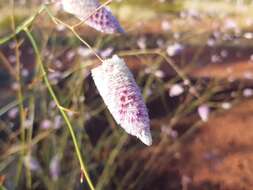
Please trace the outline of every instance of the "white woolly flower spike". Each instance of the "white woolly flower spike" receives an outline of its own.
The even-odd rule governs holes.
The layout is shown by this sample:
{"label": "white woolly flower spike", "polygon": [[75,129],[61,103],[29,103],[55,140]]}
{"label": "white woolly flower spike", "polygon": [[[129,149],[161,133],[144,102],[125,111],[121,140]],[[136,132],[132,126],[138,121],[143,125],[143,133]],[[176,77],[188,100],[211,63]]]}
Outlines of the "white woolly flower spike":
{"label": "white woolly flower spike", "polygon": [[[65,11],[76,16],[77,17],[81,20],[85,20],[84,22],[88,25],[101,32],[112,34],[113,33],[124,33],[124,31],[117,20],[112,14],[109,10],[104,7],[99,9],[96,13],[92,14],[96,9],[100,7],[101,5],[98,0],[60,0],[63,8]],[[91,16],[88,19],[87,18],[88,16]]]}
{"label": "white woolly flower spike", "polygon": [[120,59],[116,54],[110,59],[105,60],[102,64],[95,68],[91,71],[93,79],[97,88],[105,103],[114,118],[119,125],[128,133],[138,138],[145,144],[149,146],[152,144],[152,139],[150,131],[150,122],[147,109],[143,99],[139,88],[135,81],[133,76],[123,59]]}

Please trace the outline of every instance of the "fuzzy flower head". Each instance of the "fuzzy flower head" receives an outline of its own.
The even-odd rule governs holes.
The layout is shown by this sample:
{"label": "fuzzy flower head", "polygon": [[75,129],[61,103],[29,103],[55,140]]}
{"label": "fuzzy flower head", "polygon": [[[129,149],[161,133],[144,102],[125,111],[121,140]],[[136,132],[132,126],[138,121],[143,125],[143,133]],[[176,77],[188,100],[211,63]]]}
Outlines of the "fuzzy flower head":
{"label": "fuzzy flower head", "polygon": [[[93,14],[92,13],[101,5],[98,0],[61,0],[61,3],[64,10],[65,11],[69,13],[74,15],[81,20],[85,20],[84,22],[88,25],[97,30],[104,33],[110,33],[108,34],[117,33],[123,33],[124,31],[117,20],[112,14],[109,10],[104,7],[99,9],[96,13]],[[92,15],[90,16],[87,20],[87,18],[91,13]]]}
{"label": "fuzzy flower head", "polygon": [[118,124],[128,133],[138,138],[145,144],[149,146],[152,144],[152,138],[150,132],[150,122],[147,109],[141,94],[141,92],[135,81],[133,76],[123,59],[120,59],[116,54],[110,59],[105,60],[100,66],[95,68],[91,71],[93,79],[97,88],[105,103],[112,115]]}
{"label": "fuzzy flower head", "polygon": [[207,122],[209,118],[210,110],[209,106],[205,104],[204,104],[198,107],[198,113],[203,122]]}

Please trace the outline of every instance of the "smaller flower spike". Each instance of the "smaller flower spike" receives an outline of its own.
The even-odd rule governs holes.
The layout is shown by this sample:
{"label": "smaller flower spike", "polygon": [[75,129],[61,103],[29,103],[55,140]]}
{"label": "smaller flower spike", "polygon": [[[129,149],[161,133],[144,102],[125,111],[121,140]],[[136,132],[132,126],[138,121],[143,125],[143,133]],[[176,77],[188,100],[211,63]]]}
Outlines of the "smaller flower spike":
{"label": "smaller flower spike", "polygon": [[[88,25],[101,32],[106,33],[112,34],[113,33],[124,33],[124,31],[117,20],[112,14],[109,10],[104,7],[96,11],[96,13],[92,14],[96,9],[100,7],[101,5],[98,0],[60,0],[63,8],[65,11],[74,15],[80,19],[82,22],[82,20]],[[89,16],[91,17],[87,18]]]}
{"label": "smaller flower spike", "polygon": [[138,138],[145,144],[149,146],[152,144],[152,139],[150,131],[150,122],[147,109],[141,94],[141,92],[135,81],[133,76],[123,59],[120,59],[116,54],[110,59],[105,60],[100,66],[95,68],[91,71],[93,79],[99,92],[112,115],[118,124],[128,133]]}

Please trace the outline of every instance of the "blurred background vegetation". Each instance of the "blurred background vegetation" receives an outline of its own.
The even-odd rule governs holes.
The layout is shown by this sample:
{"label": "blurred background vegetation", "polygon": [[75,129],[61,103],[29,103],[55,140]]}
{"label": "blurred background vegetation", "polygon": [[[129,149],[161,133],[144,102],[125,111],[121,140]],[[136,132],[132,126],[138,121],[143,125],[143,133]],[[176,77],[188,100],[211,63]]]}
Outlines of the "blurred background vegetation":
{"label": "blurred background vegetation", "polygon": [[[83,158],[96,189],[193,190],[216,190],[220,189],[239,190],[251,190],[253,185],[253,151],[252,147],[253,127],[253,2],[249,0],[115,0],[109,6],[126,30],[126,35],[103,35],[84,25],[78,27],[78,32],[104,59],[116,53],[125,59],[141,88],[148,107],[151,120],[151,130],[154,142],[151,147],[146,147],[135,138],[127,135],[115,122],[105,106],[95,87],[90,75],[90,66],[98,61],[91,51],[85,46],[64,25],[55,25],[45,12],[38,16],[29,27],[38,44],[42,61],[48,72],[48,77],[61,104],[65,108],[78,140]],[[0,5],[0,189],[12,190],[17,189],[55,190],[60,189],[89,189],[86,180],[81,183],[81,170],[69,132],[38,71],[38,66],[33,48],[25,33],[21,32],[16,37],[6,41],[9,35],[32,15],[36,13],[43,2],[42,0],[1,0]],[[79,22],[73,16],[63,13],[57,5],[48,5],[50,11],[58,18],[71,25]]]}

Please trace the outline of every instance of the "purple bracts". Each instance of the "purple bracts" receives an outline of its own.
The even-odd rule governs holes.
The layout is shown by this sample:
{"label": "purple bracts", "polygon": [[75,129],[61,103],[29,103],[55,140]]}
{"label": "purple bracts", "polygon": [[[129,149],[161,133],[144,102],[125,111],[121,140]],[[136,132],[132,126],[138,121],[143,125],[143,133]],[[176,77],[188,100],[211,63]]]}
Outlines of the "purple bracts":
{"label": "purple bracts", "polygon": [[74,15],[80,19],[81,20],[85,20],[84,22],[88,25],[101,32],[110,34],[115,33],[123,33],[124,31],[117,20],[112,14],[109,10],[104,7],[100,9],[95,13],[87,19],[87,17],[97,9],[100,5],[99,1],[97,0],[61,0],[61,2],[62,6],[65,11]]}
{"label": "purple bracts", "polygon": [[150,131],[150,122],[147,109],[143,99],[139,88],[136,83],[132,74],[125,63],[124,60],[119,58],[119,57],[115,55],[110,59],[106,60],[99,66],[91,70],[92,76],[97,88],[105,103],[114,118],[119,125],[128,133],[137,137],[144,143],[149,146],[152,144],[152,139]]}

